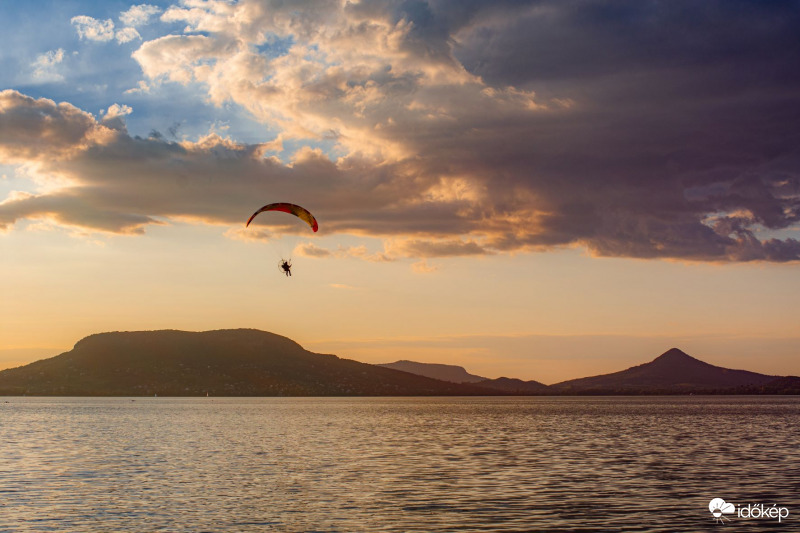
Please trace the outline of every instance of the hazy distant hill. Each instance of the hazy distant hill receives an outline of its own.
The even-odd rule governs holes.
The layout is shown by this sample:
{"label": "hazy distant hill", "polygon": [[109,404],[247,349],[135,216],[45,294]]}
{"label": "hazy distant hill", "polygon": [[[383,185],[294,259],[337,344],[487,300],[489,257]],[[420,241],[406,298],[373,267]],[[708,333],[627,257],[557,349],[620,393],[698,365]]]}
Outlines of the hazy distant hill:
{"label": "hazy distant hill", "polygon": [[476,383],[479,386],[489,388],[514,394],[540,394],[547,393],[551,389],[546,385],[533,380],[525,381],[514,378],[501,377],[496,379],[486,380]]}
{"label": "hazy distant hill", "polygon": [[641,392],[645,393],[660,392],[671,393],[693,391],[712,391],[740,387],[757,387],[777,379],[777,376],[770,376],[742,370],[733,370],[715,366],[696,359],[676,348],[672,348],[652,361],[620,372],[566,381],[551,385],[551,389],[563,393],[610,392]]}
{"label": "hazy distant hill", "polygon": [[463,367],[459,366],[443,364],[423,363],[406,360],[401,360],[396,362],[376,365],[384,367],[411,373],[436,379],[456,383],[476,383],[488,379],[480,376],[469,374]]}
{"label": "hazy distant hill", "polygon": [[391,369],[309,352],[290,339],[258,330],[240,329],[201,332],[163,331],[118,332],[95,334],[80,340],[71,351],[21,367],[0,372],[0,395],[143,395],[194,396],[198,395],[253,396],[398,395],[464,395],[486,392],[473,386],[448,383]]}

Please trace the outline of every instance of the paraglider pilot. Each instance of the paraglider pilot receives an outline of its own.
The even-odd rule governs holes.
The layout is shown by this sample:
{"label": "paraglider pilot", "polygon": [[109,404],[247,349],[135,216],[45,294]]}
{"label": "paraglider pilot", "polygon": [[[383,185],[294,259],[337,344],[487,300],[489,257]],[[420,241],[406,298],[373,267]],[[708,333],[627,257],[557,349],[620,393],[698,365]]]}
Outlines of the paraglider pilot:
{"label": "paraglider pilot", "polygon": [[[318,224],[316,219],[309,211],[302,207],[291,203],[272,203],[264,206],[251,215],[246,224],[247,228],[255,217],[260,213],[267,211],[277,211],[287,213],[295,216],[307,223],[314,232],[318,232]],[[291,276],[291,260],[287,260],[281,259],[279,265],[281,269],[287,277]]]}

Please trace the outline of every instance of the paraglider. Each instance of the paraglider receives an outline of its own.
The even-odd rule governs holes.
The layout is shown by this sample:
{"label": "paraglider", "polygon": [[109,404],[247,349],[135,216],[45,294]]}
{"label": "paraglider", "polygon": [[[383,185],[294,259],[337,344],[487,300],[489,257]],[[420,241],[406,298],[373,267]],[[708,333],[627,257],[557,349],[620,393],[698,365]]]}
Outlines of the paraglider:
{"label": "paraglider", "polygon": [[318,232],[318,224],[314,216],[309,211],[302,207],[291,203],[273,203],[264,206],[255,212],[248,220],[246,226],[246,228],[259,213],[267,211],[280,211],[294,215],[306,222],[314,232]]}
{"label": "paraglider", "polygon": [[[314,232],[318,232],[318,223],[314,216],[306,209],[298,205],[287,203],[273,203],[264,206],[256,211],[247,221],[246,228],[260,212],[275,211],[287,213],[297,217],[306,223]],[[282,271],[287,277],[291,276],[291,266],[292,268],[291,258],[287,260],[282,258],[279,265]]]}

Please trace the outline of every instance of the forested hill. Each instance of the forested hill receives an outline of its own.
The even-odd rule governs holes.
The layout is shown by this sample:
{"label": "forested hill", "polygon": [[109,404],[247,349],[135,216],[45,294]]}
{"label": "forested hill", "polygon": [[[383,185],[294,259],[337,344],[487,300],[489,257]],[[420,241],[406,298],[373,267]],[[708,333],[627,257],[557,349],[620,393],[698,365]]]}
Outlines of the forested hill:
{"label": "forested hill", "polygon": [[169,330],[103,333],[89,336],[78,342],[71,351],[21,367],[0,372],[0,395],[57,395],[138,396],[143,395],[192,396],[294,396],[471,395],[487,392],[474,386],[444,382],[409,373],[308,351],[289,338],[253,329],[194,332]]}

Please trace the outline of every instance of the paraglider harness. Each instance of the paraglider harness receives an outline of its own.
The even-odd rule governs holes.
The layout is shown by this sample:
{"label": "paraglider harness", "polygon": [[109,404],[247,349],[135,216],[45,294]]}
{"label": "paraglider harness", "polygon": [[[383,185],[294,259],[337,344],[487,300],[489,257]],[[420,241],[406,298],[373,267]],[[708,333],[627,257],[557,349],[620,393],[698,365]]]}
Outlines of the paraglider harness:
{"label": "paraglider harness", "polygon": [[291,272],[291,259],[287,260],[281,259],[279,265],[281,269],[285,274],[287,277],[292,275]]}

